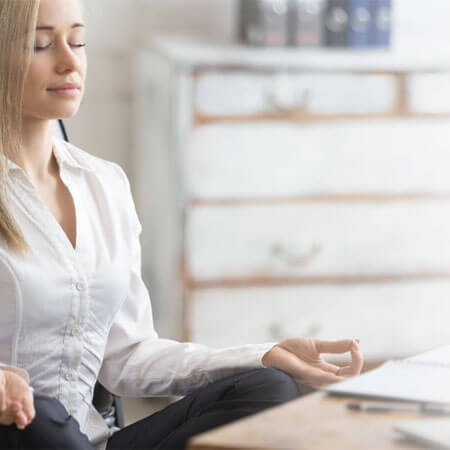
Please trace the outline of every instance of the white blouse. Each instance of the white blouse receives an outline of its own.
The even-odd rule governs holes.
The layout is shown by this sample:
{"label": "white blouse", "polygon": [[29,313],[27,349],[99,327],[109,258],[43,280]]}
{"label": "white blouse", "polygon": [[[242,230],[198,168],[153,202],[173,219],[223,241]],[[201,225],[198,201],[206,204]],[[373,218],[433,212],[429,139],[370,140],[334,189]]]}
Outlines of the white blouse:
{"label": "white blouse", "polygon": [[23,170],[8,158],[9,177],[7,184],[7,194],[11,210],[32,250],[25,258],[10,251],[4,239],[0,237],[0,368],[15,371],[28,380],[36,392],[59,399],[80,424],[80,429],[99,450],[106,447],[107,440],[118,428],[109,429],[102,417],[92,405],[94,387],[97,379],[111,392],[120,396],[186,395],[190,391],[220,378],[252,368],[263,367],[262,356],[276,343],[267,343],[217,349],[194,343],[184,343],[159,337],[154,328],[149,293],[141,277],[141,256],[140,235],[142,228],[136,212],[127,176],[121,167],[115,163],[96,157],[54,136],[53,148],[62,180],[72,194],[76,212],[76,245],[74,249],[66,234]]}

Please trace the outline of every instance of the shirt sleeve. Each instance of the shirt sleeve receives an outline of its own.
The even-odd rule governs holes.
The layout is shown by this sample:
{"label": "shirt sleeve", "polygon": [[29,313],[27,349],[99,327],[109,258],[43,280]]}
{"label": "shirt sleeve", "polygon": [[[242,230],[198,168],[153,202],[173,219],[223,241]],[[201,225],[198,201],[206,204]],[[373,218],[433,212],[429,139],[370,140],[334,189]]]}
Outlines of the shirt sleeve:
{"label": "shirt sleeve", "polygon": [[7,364],[0,363],[0,370],[6,371],[10,371],[15,373],[22,377],[28,384],[30,383],[30,379],[28,371],[24,369],[18,367],[6,365]]}
{"label": "shirt sleeve", "polygon": [[127,193],[128,213],[131,217],[134,231],[132,254],[132,261],[128,294],[115,317],[110,330],[98,379],[110,392],[120,396],[142,396],[185,395],[195,389],[221,378],[251,369],[265,367],[262,363],[262,357],[277,343],[250,344],[219,349],[196,343],[160,338],[154,328],[151,304],[149,294],[141,276],[141,253],[140,236],[142,228],[137,215],[128,179],[124,171],[118,166]]}

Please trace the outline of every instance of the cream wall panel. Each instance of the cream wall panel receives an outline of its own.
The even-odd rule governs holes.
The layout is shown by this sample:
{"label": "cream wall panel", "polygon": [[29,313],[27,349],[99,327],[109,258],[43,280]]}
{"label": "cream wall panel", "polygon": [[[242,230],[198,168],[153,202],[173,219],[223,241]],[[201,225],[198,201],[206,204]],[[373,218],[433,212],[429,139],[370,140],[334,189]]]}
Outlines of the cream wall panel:
{"label": "cream wall panel", "polygon": [[212,38],[225,39],[233,39],[235,35],[236,23],[236,8],[237,2],[233,0],[137,0],[136,3],[138,12],[137,23],[141,30],[148,30],[154,33],[169,33],[186,34],[205,36]]}
{"label": "cream wall panel", "polygon": [[136,19],[139,14],[136,0],[83,0],[85,6],[89,45],[89,47],[94,47],[100,49],[105,49],[112,48],[117,49],[131,50],[135,45],[135,41],[139,30],[136,25]]}
{"label": "cream wall panel", "polygon": [[113,161],[121,165],[128,172],[131,147],[130,143],[131,139],[130,132],[130,123],[129,125],[131,105],[127,102],[119,102],[117,101],[109,102],[101,101],[103,102],[83,103],[78,114],[73,118],[65,120],[67,126],[70,139],[73,144],[90,153],[105,159]]}
{"label": "cream wall panel", "polygon": [[83,100],[84,103],[115,102],[115,101],[131,103],[132,75],[133,75],[132,58],[132,54],[122,50],[106,49],[102,51],[95,49],[88,49],[87,53],[88,59],[88,67],[85,96]]}

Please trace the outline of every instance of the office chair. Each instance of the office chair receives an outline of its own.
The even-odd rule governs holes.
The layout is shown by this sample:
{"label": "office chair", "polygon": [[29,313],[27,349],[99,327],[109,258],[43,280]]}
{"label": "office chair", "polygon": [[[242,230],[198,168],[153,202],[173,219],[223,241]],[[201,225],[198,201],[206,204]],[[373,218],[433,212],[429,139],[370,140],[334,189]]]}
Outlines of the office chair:
{"label": "office chair", "polygon": [[[120,428],[124,427],[123,405],[121,398],[109,392],[98,380],[94,389],[93,404],[97,411],[102,415],[109,427],[116,426]],[[56,120],[54,124],[55,135],[69,143],[69,140],[66,129],[62,120]]]}

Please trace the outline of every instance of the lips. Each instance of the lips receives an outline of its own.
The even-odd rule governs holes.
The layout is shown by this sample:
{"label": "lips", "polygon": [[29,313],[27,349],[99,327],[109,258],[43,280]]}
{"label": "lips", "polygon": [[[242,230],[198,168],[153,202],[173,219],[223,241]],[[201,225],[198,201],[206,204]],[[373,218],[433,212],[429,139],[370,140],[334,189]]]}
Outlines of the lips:
{"label": "lips", "polygon": [[61,85],[49,88],[47,89],[52,91],[57,90],[67,90],[80,89],[80,84],[76,83],[66,83]]}

